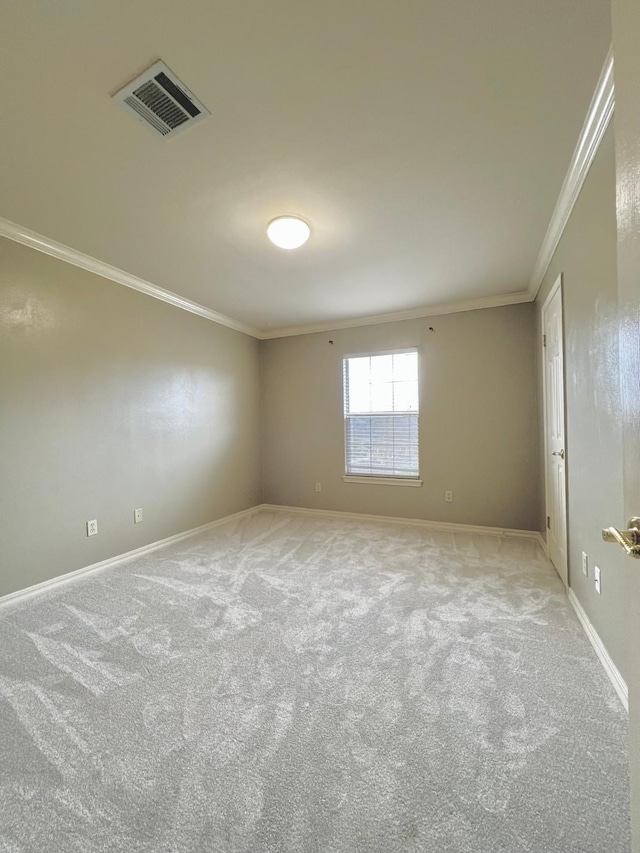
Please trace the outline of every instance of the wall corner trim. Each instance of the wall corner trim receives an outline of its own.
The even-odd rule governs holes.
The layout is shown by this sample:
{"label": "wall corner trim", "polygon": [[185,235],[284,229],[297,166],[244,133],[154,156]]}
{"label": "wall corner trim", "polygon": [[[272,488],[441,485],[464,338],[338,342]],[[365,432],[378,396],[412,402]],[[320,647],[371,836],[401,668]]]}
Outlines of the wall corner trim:
{"label": "wall corner trim", "polygon": [[629,711],[628,694],[628,686],[613,661],[574,592],[570,587],[567,592],[569,600],[583,628],[601,663],[625,710]]}
{"label": "wall corner trim", "polygon": [[362,327],[444,315],[532,302],[534,298],[528,291],[518,291],[510,293],[445,303],[399,312],[359,317],[351,319],[322,322],[306,325],[299,325],[274,329],[267,329],[260,332],[261,339],[265,340]]}
{"label": "wall corner trim", "polygon": [[257,329],[219,313],[125,271],[76,250],[8,220],[0,217],[0,237],[4,237],[117,283],[138,291],[216,323],[259,339],[261,335]]}
{"label": "wall corner trim", "polygon": [[603,68],[566,175],[529,283],[529,292],[531,300],[535,299],[579,195],[613,114],[615,103],[614,74],[614,57],[610,48]]}
{"label": "wall corner trim", "polygon": [[85,577],[101,570],[114,567],[179,541],[228,523],[253,515],[261,509],[263,505],[256,505],[251,507],[218,519],[197,527],[107,559],[103,561],[75,570],[20,590],[15,591],[0,597],[0,608],[4,606],[17,603],[39,593],[53,590],[69,582]]}

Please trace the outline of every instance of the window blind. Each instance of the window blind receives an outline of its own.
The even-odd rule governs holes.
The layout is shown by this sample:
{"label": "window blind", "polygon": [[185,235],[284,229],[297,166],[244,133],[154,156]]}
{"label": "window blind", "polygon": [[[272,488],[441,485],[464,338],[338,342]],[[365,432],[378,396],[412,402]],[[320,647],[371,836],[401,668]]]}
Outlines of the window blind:
{"label": "window blind", "polygon": [[398,477],[419,477],[418,432],[419,398],[418,389],[418,350],[400,352],[344,358],[343,367],[345,430],[345,469],[347,474]]}

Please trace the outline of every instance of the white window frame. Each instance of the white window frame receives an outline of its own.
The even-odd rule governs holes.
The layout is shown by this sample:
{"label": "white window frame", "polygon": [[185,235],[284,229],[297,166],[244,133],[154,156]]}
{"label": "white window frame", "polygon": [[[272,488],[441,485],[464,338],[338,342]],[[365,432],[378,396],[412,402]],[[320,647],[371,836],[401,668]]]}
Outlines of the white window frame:
{"label": "white window frame", "polygon": [[[420,487],[424,484],[419,474],[403,476],[394,475],[364,474],[351,474],[347,472],[347,428],[348,418],[346,409],[345,362],[353,358],[362,358],[409,353],[417,353],[418,384],[418,425],[420,416],[421,405],[420,398],[420,351],[418,346],[404,348],[344,354],[342,358],[342,376],[343,416],[344,468],[343,481],[347,483],[371,485],[379,485],[413,487]],[[418,465],[420,471],[420,450],[418,444]]]}

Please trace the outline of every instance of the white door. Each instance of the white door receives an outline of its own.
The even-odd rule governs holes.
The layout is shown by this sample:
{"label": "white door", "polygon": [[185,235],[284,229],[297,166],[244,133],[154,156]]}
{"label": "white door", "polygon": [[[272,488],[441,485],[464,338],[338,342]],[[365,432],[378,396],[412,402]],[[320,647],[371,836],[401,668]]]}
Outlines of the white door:
{"label": "white door", "polygon": [[[602,519],[603,527],[626,527],[631,518],[640,515],[640,177],[640,3],[636,0],[612,0],[613,46],[615,69],[615,109],[617,224],[618,232],[619,359],[621,399],[619,418],[622,430],[624,451],[623,470],[624,517]],[[631,555],[627,558],[631,569],[626,601],[628,612],[628,634],[630,670],[629,674],[630,756],[633,851],[640,852],[640,560]],[[612,375],[609,380],[614,383],[617,377]],[[614,542],[609,547],[618,548]]]}
{"label": "white door", "polygon": [[549,556],[564,584],[568,585],[565,443],[563,340],[562,291],[561,280],[559,276],[542,308],[544,376],[545,459],[547,545]]}

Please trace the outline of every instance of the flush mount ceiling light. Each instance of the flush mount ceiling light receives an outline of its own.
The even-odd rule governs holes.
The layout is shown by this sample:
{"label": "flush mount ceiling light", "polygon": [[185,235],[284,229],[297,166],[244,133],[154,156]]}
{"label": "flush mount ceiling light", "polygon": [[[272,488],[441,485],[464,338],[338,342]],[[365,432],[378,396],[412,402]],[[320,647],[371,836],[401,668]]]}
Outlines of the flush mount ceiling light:
{"label": "flush mount ceiling light", "polygon": [[298,248],[308,241],[310,234],[310,230],[309,226],[305,221],[298,217],[292,216],[282,216],[274,219],[270,222],[267,228],[267,235],[271,242],[281,248],[289,250]]}

